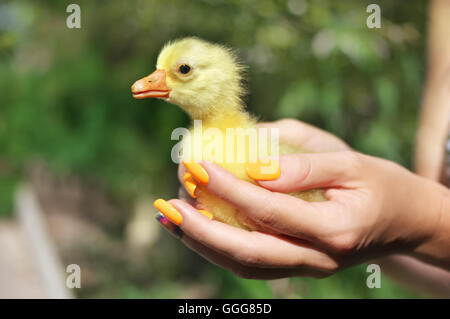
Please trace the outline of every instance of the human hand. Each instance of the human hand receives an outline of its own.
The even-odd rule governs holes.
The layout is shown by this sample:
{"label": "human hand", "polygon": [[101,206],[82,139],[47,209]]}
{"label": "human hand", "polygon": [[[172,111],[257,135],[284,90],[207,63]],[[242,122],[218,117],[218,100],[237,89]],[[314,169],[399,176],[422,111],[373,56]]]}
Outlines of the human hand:
{"label": "human hand", "polygon": [[[345,144],[335,143],[343,148],[329,153],[285,155],[280,158],[281,175],[277,180],[260,182],[260,187],[235,178],[231,173],[211,163],[201,163],[209,175],[208,189],[235,206],[256,222],[280,235],[271,235],[260,232],[249,232],[205,218],[191,205],[179,200],[169,201],[181,216],[182,241],[187,245],[211,261],[244,277],[268,279],[295,275],[321,277],[331,274],[342,268],[394,252],[401,252],[448,263],[448,256],[436,256],[437,243],[447,239],[437,231],[442,208],[440,200],[436,200],[444,190],[436,184],[426,181],[392,162],[349,151]],[[325,188],[326,202],[309,203],[285,194],[318,187]],[[288,125],[291,130],[296,124],[291,121],[284,121],[280,134],[281,140]],[[296,128],[304,129],[303,123]],[[302,138],[308,134],[300,134]]]}

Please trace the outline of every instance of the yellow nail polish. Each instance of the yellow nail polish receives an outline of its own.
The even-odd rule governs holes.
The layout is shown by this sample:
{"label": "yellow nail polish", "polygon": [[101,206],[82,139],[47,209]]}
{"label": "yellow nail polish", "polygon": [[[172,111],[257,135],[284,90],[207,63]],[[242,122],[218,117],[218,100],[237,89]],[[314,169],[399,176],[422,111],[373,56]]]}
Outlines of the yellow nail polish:
{"label": "yellow nail polish", "polygon": [[269,181],[277,179],[281,173],[279,162],[280,161],[276,160],[270,159],[268,163],[262,163],[260,160],[254,163],[246,163],[246,172],[249,177],[255,180],[262,181]]}
{"label": "yellow nail polish", "polygon": [[184,177],[183,178],[184,184],[191,197],[196,198],[195,191],[197,187],[197,183],[196,182],[190,173],[185,173]]}
{"label": "yellow nail polish", "polygon": [[203,210],[199,210],[199,212],[203,214],[205,216],[210,220],[214,219],[213,218],[212,212],[211,214],[209,211]]}
{"label": "yellow nail polish", "polygon": [[157,199],[153,204],[155,208],[156,208],[171,221],[177,225],[180,225],[182,221],[182,215],[177,211],[175,207],[174,207],[168,202],[162,199]]}
{"label": "yellow nail polish", "polygon": [[199,182],[203,184],[207,184],[209,180],[209,177],[206,171],[199,163],[192,161],[188,160],[190,161],[182,161],[185,166],[189,171]]}

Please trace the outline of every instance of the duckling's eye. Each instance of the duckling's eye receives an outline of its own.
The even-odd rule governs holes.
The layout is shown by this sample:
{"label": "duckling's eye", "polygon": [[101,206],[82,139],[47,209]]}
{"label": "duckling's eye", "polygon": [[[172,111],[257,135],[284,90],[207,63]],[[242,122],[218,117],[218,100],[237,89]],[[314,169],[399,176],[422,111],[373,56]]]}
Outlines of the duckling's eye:
{"label": "duckling's eye", "polygon": [[190,72],[191,68],[189,65],[185,64],[181,65],[179,68],[179,72],[183,74],[186,74]]}

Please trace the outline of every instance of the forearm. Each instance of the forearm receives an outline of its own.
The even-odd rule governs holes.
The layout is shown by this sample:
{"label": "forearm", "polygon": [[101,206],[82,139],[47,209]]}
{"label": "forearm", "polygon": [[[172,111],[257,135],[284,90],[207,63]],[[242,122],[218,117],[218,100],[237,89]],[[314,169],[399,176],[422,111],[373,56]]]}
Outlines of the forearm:
{"label": "forearm", "polygon": [[450,272],[443,269],[423,262],[409,256],[401,255],[392,255],[372,261],[379,265],[383,275],[385,274],[403,286],[413,291],[430,296],[444,298],[450,297]]}
{"label": "forearm", "polygon": [[435,0],[431,2],[430,11],[429,35],[428,46],[427,79],[422,106],[417,138],[417,142],[415,156],[415,171],[420,175],[436,181],[439,180],[442,168],[445,140],[447,136],[450,118],[450,41],[448,41],[448,30],[450,27],[450,2],[446,0]]}
{"label": "forearm", "polygon": [[[441,178],[442,167],[444,160],[445,141],[447,137],[450,120],[450,89],[446,92],[441,82],[438,87],[428,88],[425,94],[421,115],[420,123],[417,136],[417,143],[415,159],[415,171],[422,176],[436,181]],[[449,89],[450,87],[450,77],[447,79]]]}

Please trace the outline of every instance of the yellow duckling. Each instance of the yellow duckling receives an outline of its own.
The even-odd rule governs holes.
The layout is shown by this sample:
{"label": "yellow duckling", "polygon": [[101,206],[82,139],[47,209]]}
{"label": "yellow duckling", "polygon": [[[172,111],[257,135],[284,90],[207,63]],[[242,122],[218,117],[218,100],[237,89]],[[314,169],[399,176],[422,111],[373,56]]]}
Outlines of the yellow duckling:
{"label": "yellow duckling", "polygon": [[[133,97],[139,99],[154,97],[161,98],[180,107],[188,113],[193,120],[201,120],[201,130],[205,133],[211,129],[226,136],[228,129],[235,129],[239,128],[244,130],[255,127],[257,121],[246,111],[242,98],[245,92],[242,83],[243,66],[239,63],[231,50],[223,46],[207,42],[197,38],[190,37],[171,42],[164,46],[157,60],[156,70],[149,75],[135,82],[132,87]],[[249,220],[232,206],[212,194],[188,173],[184,177],[186,187],[192,196],[196,198],[200,208],[207,210],[215,219],[234,226],[249,230],[262,229],[257,225]],[[231,140],[227,140],[212,152],[202,152],[199,159],[212,161],[228,170],[240,179],[255,183],[246,173],[246,163],[249,159],[252,146],[247,135],[243,150],[237,148],[235,138],[231,149],[227,147]],[[198,135],[191,127],[190,150],[200,143],[204,150],[211,141],[211,136],[207,134]],[[324,201],[323,190],[312,190],[293,194],[307,201]],[[303,151],[288,145],[281,144],[278,151],[283,154]],[[188,155],[183,154],[185,166],[194,158],[192,154]],[[217,150],[222,151],[229,160],[219,159]],[[230,150],[236,153],[231,156],[232,160],[228,158]],[[244,152],[244,161],[237,159]],[[274,154],[268,151],[269,156]]]}

